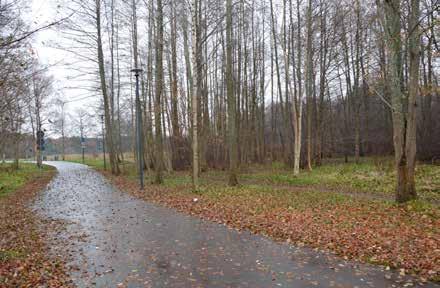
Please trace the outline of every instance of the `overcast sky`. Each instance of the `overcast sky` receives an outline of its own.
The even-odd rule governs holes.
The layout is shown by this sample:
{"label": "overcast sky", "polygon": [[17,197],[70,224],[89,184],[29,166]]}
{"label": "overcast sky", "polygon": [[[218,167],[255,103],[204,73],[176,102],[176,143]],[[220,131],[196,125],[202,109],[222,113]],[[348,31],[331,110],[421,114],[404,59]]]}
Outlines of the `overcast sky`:
{"label": "overcast sky", "polygon": [[[72,70],[65,65],[65,61],[72,61],[73,56],[69,53],[60,49],[53,48],[58,45],[62,44],[63,38],[60,32],[55,29],[47,29],[36,34],[33,38],[32,45],[35,55],[43,65],[47,65],[50,67],[48,73],[54,77],[54,95],[62,95],[66,103],[65,108],[68,114],[73,115],[78,108],[83,108],[92,112],[99,102],[99,98],[91,96],[89,92],[67,88],[75,85],[74,81],[68,79],[69,75],[72,75]],[[28,13],[23,18],[29,17],[31,21],[26,21],[31,24],[33,29],[41,27],[58,20],[64,16],[57,11],[59,0],[32,0],[32,4]],[[67,134],[72,135],[78,134],[76,130],[71,127]],[[47,112],[50,114],[50,107]],[[93,135],[96,131],[91,133]]]}
{"label": "overcast sky", "polygon": [[[72,112],[79,107],[88,107],[96,105],[97,99],[92,98],[82,99],[86,96],[90,96],[90,94],[85,95],[84,91],[66,89],[65,86],[72,86],[72,81],[68,81],[68,76],[72,74],[72,72],[69,68],[65,66],[63,62],[72,58],[72,55],[62,50],[54,48],[63,39],[59,32],[54,29],[48,29],[38,33],[34,38],[33,45],[36,55],[44,65],[50,65],[49,74],[55,78],[55,89],[64,96],[65,101],[72,101],[67,104],[67,109]],[[58,0],[32,0],[31,13],[33,29],[34,28],[40,27],[60,19],[64,16],[59,14],[57,10]]]}

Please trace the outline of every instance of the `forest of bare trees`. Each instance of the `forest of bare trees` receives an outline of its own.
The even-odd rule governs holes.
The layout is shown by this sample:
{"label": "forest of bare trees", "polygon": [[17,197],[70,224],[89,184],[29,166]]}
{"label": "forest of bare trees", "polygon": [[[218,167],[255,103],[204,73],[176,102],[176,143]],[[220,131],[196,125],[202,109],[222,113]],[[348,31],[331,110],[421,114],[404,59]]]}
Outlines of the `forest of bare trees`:
{"label": "forest of bare trees", "polygon": [[440,279],[440,0],[0,0],[0,287],[439,287]]}
{"label": "forest of bare trees", "polygon": [[34,136],[41,127],[43,122],[47,121],[42,115],[42,111],[48,96],[52,93],[52,78],[48,75],[47,67],[39,63],[31,43],[31,36],[39,31],[55,25],[55,22],[49,25],[32,30],[21,18],[20,9],[22,3],[18,1],[0,1],[0,107],[0,156],[5,157],[6,149],[13,152],[15,167],[18,168],[18,160],[20,156],[21,144],[27,152],[34,149],[33,144],[29,142],[25,134],[26,129],[31,131]]}
{"label": "forest of bare trees", "polygon": [[[133,68],[140,68],[140,99],[144,169],[155,171],[155,182],[161,184],[164,171],[192,169],[193,183],[197,189],[199,174],[209,169],[229,169],[229,185],[240,183],[239,168],[256,163],[284,162],[295,175],[321,165],[324,159],[341,157],[348,161],[359,161],[360,157],[394,155],[398,178],[396,200],[402,202],[415,198],[414,173],[416,161],[440,162],[439,30],[439,0],[370,0],[366,1],[282,0],[245,1],[241,0],[142,1],[96,0],[59,1],[58,9],[69,17],[57,27],[62,40],[57,47],[71,53],[74,60],[68,66],[78,85],[99,98],[105,119],[106,142],[112,173],[121,173],[120,163],[124,160],[123,139],[131,139],[131,146],[134,153],[136,107]],[[4,36],[23,23],[8,19],[2,11],[0,22],[2,32],[1,49],[0,117],[1,131],[19,136],[22,118],[29,117],[37,128],[41,121],[38,110],[50,80],[42,73],[31,73],[41,68],[30,59],[24,41],[15,43]],[[8,9],[8,5],[1,1],[0,9]]]}

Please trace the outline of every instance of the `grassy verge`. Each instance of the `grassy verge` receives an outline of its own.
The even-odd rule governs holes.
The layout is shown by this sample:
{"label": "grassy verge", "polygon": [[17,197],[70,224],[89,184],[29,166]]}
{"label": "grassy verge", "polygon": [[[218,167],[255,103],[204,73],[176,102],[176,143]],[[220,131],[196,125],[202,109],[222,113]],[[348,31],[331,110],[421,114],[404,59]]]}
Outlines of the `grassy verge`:
{"label": "grassy verge", "polygon": [[84,164],[95,168],[96,169],[103,169],[104,167],[104,163],[103,158],[99,157],[85,157],[84,159],[84,163],[83,163],[81,156],[67,156],[66,154],[66,161],[71,162],[82,164]]}
{"label": "grassy verge", "polygon": [[[342,162],[331,163],[315,168],[310,172],[303,172],[299,176],[295,177],[290,170],[282,169],[284,168],[260,169],[243,175],[243,179],[254,181],[261,181],[271,184],[302,186],[311,186],[315,188],[332,188],[333,190],[346,191],[375,195],[381,197],[394,197],[396,179],[396,175],[392,159],[366,159],[360,163],[340,163]],[[430,202],[435,202],[440,203],[440,166],[419,164],[416,169],[416,187],[420,199]]]}
{"label": "grassy verge", "polygon": [[54,229],[54,225],[36,216],[34,212],[29,208],[29,202],[46,186],[56,173],[54,168],[45,165],[41,172],[32,164],[22,163],[19,170],[15,171],[7,164],[0,164],[0,181],[1,185],[0,210],[0,287],[69,287],[68,277],[62,260],[48,255],[48,247],[45,240],[50,229]]}
{"label": "grassy verge", "polygon": [[[326,192],[339,192],[345,194],[355,194],[359,196],[364,195],[371,198],[394,200],[396,175],[392,158],[365,158],[359,163],[343,163],[342,159],[337,159],[315,168],[310,172],[302,171],[299,176],[294,176],[292,170],[279,163],[274,163],[270,166],[258,166],[243,168],[239,176],[240,183],[247,185],[257,185],[276,188],[289,187],[293,190],[304,189]],[[437,205],[440,205],[440,166],[424,164],[418,164],[416,170],[416,188],[420,200]],[[201,174],[200,182],[204,185],[218,184],[223,185],[227,182],[227,172],[223,171],[212,170]],[[166,175],[165,184],[171,186],[186,184],[191,184],[191,175],[187,172],[173,172]],[[136,180],[136,169],[133,162],[124,162],[121,166],[122,174],[131,179]],[[104,170],[103,158],[85,158],[85,164],[99,170]],[[81,158],[73,157],[67,161],[82,163]],[[146,174],[146,183],[154,176]]]}
{"label": "grassy verge", "polygon": [[[166,176],[164,186],[147,185],[144,191],[139,191],[134,169],[124,175],[115,177],[105,173],[118,187],[140,198],[172,208],[182,212],[227,225],[239,229],[244,229],[271,237],[276,240],[332,251],[343,257],[403,269],[399,272],[417,275],[423,280],[440,281],[440,216],[438,186],[440,167],[420,165],[417,171],[417,179],[420,199],[404,205],[396,205],[392,200],[394,178],[391,166],[387,160],[382,165],[372,161],[356,164],[329,163],[310,172],[304,172],[298,177],[292,177],[291,172],[281,167],[255,167],[242,171],[240,187],[229,187],[225,185],[227,177],[226,172],[212,171],[202,174],[200,190],[194,192],[191,187],[191,179],[188,172],[174,172]],[[356,193],[345,193],[348,191],[359,192],[372,197],[361,197]],[[147,179],[153,176],[147,174]]]}
{"label": "grassy verge", "polygon": [[49,172],[55,170],[49,166],[45,166],[40,170],[35,164],[25,163],[20,163],[20,168],[17,170],[13,169],[11,164],[6,163],[4,164],[0,164],[0,198],[4,197],[20,188],[28,182],[34,179],[44,175]]}
{"label": "grassy verge", "polygon": [[[66,155],[66,159],[65,161],[87,165],[97,170],[104,170],[104,161],[102,157],[85,157],[83,163],[82,157],[79,155]],[[124,173],[126,175],[135,173],[133,163],[132,161],[123,161],[125,162],[119,164],[121,169]],[[110,166],[109,159],[106,159],[106,165],[107,169],[110,169]]]}

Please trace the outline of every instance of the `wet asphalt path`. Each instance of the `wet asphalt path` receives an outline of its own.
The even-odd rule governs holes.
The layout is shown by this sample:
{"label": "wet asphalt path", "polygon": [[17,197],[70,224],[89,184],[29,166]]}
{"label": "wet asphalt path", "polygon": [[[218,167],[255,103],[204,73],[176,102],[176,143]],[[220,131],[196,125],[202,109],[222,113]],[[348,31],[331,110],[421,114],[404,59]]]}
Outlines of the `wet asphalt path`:
{"label": "wet asphalt path", "polygon": [[[47,217],[64,220],[68,223],[67,229],[58,235],[54,235],[54,253],[70,253],[71,274],[77,287],[298,287],[416,287],[417,283],[408,278],[403,279],[398,274],[368,265],[361,265],[336,258],[330,255],[274,242],[264,237],[234,230],[227,227],[180,214],[172,210],[147,203],[119,191],[106,181],[103,176],[83,165],[63,162],[47,162],[57,168],[59,173],[35,204],[36,211]],[[439,287],[432,284],[427,284],[422,287]]]}

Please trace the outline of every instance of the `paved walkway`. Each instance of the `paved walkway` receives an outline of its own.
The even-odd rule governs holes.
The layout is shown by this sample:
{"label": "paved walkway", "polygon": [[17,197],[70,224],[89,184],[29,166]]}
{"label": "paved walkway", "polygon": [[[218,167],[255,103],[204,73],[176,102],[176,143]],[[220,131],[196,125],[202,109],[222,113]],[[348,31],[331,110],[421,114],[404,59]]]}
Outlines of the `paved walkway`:
{"label": "paved walkway", "polygon": [[[227,227],[184,215],[169,209],[156,206],[134,198],[117,190],[98,173],[83,165],[63,162],[47,162],[58,169],[59,173],[35,204],[37,211],[47,217],[68,221],[67,229],[59,235],[54,235],[54,252],[71,254],[72,277],[79,287],[294,287],[402,287],[418,287],[417,282],[389,271],[384,271],[378,267],[353,263],[325,254],[302,248],[297,248],[284,244],[278,244],[264,237],[229,229]],[[440,287],[433,284],[427,284],[422,287]]]}

